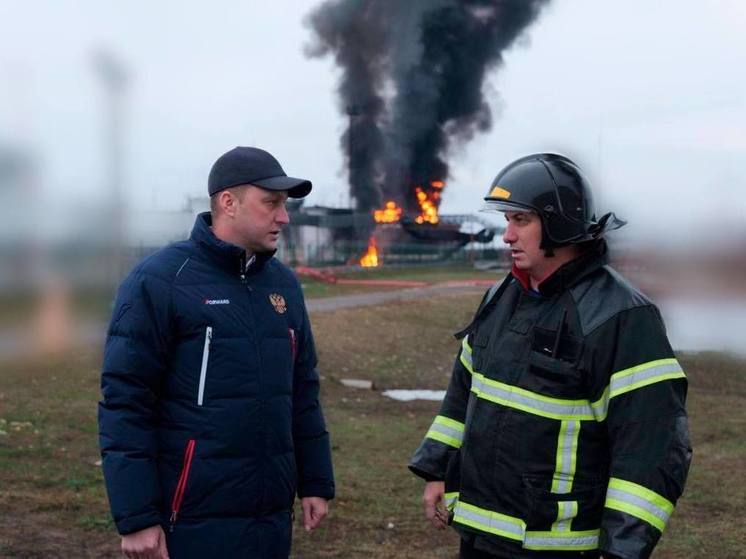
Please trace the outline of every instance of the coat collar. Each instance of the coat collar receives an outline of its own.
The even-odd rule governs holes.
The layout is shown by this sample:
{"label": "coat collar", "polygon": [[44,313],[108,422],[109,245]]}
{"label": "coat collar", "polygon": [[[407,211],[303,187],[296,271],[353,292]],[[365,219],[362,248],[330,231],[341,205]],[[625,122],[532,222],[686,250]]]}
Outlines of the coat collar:
{"label": "coat collar", "polygon": [[[576,284],[584,277],[608,263],[608,252],[606,240],[600,239],[591,243],[591,246],[575,259],[564,264],[538,285],[538,293],[543,296],[551,296]],[[531,291],[528,274],[514,267],[510,273],[527,291]]]}
{"label": "coat collar", "polygon": [[211,229],[212,219],[210,212],[202,212],[197,217],[190,238],[212,258],[228,271],[239,274],[251,274],[257,272],[273,257],[276,251],[270,251],[257,253],[253,263],[246,270],[246,251],[242,248],[217,238]]}

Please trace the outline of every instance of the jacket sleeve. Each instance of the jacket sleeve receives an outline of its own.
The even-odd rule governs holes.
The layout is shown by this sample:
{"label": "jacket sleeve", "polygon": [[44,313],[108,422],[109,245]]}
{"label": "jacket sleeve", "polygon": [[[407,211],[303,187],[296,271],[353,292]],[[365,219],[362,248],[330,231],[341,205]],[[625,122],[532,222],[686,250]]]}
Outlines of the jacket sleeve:
{"label": "jacket sleeve", "polygon": [[335,492],[335,488],[329,437],[319,399],[319,378],[317,370],[317,357],[309,318],[304,304],[303,315],[303,325],[298,337],[298,352],[295,364],[293,396],[293,434],[295,449],[295,456],[298,474],[298,494],[301,498],[311,496],[333,499]]}
{"label": "jacket sleeve", "polygon": [[610,463],[609,480],[603,512],[600,540],[601,551],[623,559],[648,558],[657,543],[684,488],[692,453],[689,438],[685,405],[687,381],[666,337],[664,325],[656,308],[651,305],[624,311],[599,329],[592,370],[605,373],[599,377],[594,391],[601,394],[599,412],[606,411],[606,423],[610,445]]}
{"label": "jacket sleeve", "polygon": [[462,338],[462,346],[455,361],[449,386],[439,412],[410,461],[409,467],[412,472],[427,481],[441,481],[445,479],[447,467],[450,459],[461,446],[464,434],[466,409],[471,388],[472,364],[472,353],[469,336]]}
{"label": "jacket sleeve", "polygon": [[167,350],[170,328],[169,320],[170,290],[165,281],[142,273],[136,270],[123,283],[119,290],[106,340],[101,380],[102,398],[99,404],[99,437],[102,456],[102,465],[111,509],[117,529],[123,535],[161,523],[161,492],[156,463],[158,445],[155,430],[157,418],[156,408],[162,379],[167,366]]}

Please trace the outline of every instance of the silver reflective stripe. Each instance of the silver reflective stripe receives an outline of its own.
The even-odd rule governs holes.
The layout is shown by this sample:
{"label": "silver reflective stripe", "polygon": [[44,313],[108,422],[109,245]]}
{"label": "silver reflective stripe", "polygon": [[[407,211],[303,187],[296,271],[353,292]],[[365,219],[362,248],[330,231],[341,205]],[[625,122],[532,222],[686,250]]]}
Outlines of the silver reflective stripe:
{"label": "silver reflective stripe", "polygon": [[616,489],[610,487],[607,491],[607,497],[606,507],[617,509],[642,519],[653,525],[661,531],[663,531],[670,517],[670,513],[641,497]]}
{"label": "silver reflective stripe", "polygon": [[205,337],[203,349],[202,359],[199,382],[197,402],[198,407],[203,405],[204,390],[211,342],[212,334],[212,326],[207,326],[205,333]]}
{"label": "silver reflective stripe", "polygon": [[472,391],[479,397],[503,405],[552,419],[565,420],[587,420],[604,421],[608,413],[610,399],[636,389],[667,380],[686,377],[676,358],[669,358],[652,361],[614,373],[601,398],[592,403],[588,400],[566,400],[549,397],[487,378],[473,369],[472,350],[466,336],[462,341],[462,347],[459,360],[472,375]]}
{"label": "silver reflective stripe", "polygon": [[597,421],[604,421],[607,415],[609,403],[611,399],[636,389],[667,380],[687,377],[676,358],[666,358],[645,363],[615,373],[611,376],[609,385],[600,399],[592,404]]}
{"label": "silver reflective stripe", "polygon": [[522,520],[495,512],[473,506],[460,501],[455,505],[454,522],[463,524],[485,532],[491,533],[519,541],[523,541],[525,530],[525,524]]}
{"label": "silver reflective stripe", "polygon": [[481,374],[475,373],[472,382],[472,390],[480,397],[510,407],[522,410],[533,414],[560,420],[589,420],[594,419],[594,412],[587,400],[565,400],[547,397],[513,386],[489,379],[485,379]]}
{"label": "silver reflective stripe", "polygon": [[527,549],[538,550],[592,550],[598,547],[599,536],[600,530],[590,530],[592,531],[564,532],[538,532],[527,531],[523,547]]}
{"label": "silver reflective stripe", "polygon": [[559,432],[555,471],[554,473],[551,491],[559,494],[569,493],[572,489],[573,481],[576,468],[576,463],[578,440],[581,427],[580,421],[562,421]]}
{"label": "silver reflective stripe", "polygon": [[577,516],[578,510],[578,505],[577,501],[561,501],[557,503],[558,507],[558,513],[556,522],[552,526],[552,531],[563,532],[570,531],[572,520]]}
{"label": "silver reflective stripe", "polygon": [[464,432],[464,424],[444,416],[437,416],[427,433],[425,437],[433,439],[453,447],[459,448],[463,440]]}
{"label": "silver reflective stripe", "polygon": [[662,359],[625,370],[611,376],[610,391],[610,399],[633,389],[648,385],[658,381],[670,378],[679,378],[685,376],[681,367],[676,359]]}
{"label": "silver reflective stripe", "polygon": [[463,437],[463,432],[445,425],[435,423],[430,427],[431,431],[436,431],[458,440],[461,441]]}
{"label": "silver reflective stripe", "polygon": [[449,493],[444,493],[444,500],[446,508],[450,511],[452,511],[456,504],[458,500],[459,494],[458,492],[453,492]]}
{"label": "silver reflective stripe", "polygon": [[467,337],[464,337],[462,341],[462,348],[460,358],[461,362],[470,373],[474,374],[472,356],[472,352],[471,348],[468,343]]}

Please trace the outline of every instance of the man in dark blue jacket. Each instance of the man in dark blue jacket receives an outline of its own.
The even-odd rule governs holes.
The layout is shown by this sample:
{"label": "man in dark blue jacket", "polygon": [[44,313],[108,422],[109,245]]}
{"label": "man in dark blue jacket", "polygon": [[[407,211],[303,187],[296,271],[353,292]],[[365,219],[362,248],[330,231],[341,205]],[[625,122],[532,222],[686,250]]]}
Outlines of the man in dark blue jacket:
{"label": "man in dark blue jacket", "polygon": [[293,502],[297,493],[301,500],[305,530],[313,530],[327,513],[327,501],[335,496],[329,441],[318,397],[319,385],[314,344],[300,286],[291,271],[273,257],[280,233],[289,220],[285,205],[287,197],[302,198],[312,190],[310,181],[288,177],[271,154],[256,148],[238,147],[220,157],[211,170],[208,183],[212,212],[199,214],[190,239],[164,248],[140,263],[121,285],[107,336],[103,367],[99,423],[104,475],[114,520],[122,538],[122,550],[128,558],[179,558],[216,557],[277,558],[289,556]]}

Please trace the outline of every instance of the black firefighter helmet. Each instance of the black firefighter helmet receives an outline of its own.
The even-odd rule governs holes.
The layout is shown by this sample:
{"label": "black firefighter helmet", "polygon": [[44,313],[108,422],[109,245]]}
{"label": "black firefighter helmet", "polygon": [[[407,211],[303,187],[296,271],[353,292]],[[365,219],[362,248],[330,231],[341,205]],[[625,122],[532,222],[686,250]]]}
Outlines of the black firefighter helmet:
{"label": "black firefighter helmet", "polygon": [[484,211],[532,211],[540,215],[543,231],[541,248],[549,249],[570,244],[591,241],[601,237],[606,232],[622,227],[626,222],[609,213],[596,220],[590,185],[579,167],[567,157],[549,153],[541,153],[523,157],[506,166],[495,178],[485,199]]}

